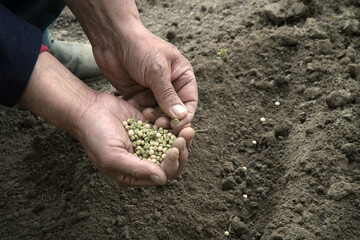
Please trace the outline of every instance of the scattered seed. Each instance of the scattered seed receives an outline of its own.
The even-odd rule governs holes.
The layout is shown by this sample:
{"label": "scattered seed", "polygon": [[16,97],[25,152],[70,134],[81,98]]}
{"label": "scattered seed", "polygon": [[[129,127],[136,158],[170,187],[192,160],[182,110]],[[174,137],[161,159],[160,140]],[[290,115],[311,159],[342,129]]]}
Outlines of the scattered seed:
{"label": "scattered seed", "polygon": [[224,234],[224,236],[229,236],[230,235],[229,231],[225,231]]}
{"label": "scattered seed", "polygon": [[247,194],[244,194],[243,196],[243,200],[246,201],[248,200],[248,198]]}
{"label": "scattered seed", "polygon": [[254,139],[252,142],[253,145],[256,145],[257,143],[256,139],[255,141]]}
{"label": "scattered seed", "polygon": [[275,102],[275,106],[280,106],[280,102],[276,101],[278,102]]}
{"label": "scattered seed", "polygon": [[265,123],[266,120],[263,116],[261,119],[260,117],[260,122]]}

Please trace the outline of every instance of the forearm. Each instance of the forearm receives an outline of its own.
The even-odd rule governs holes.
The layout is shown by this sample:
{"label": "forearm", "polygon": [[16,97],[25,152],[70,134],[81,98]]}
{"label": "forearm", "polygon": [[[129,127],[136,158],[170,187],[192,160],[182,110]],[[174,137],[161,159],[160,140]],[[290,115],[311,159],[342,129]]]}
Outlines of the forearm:
{"label": "forearm", "polygon": [[48,122],[68,132],[76,137],[79,135],[79,123],[83,115],[94,100],[96,96],[96,92],[88,87],[78,79],[50,54],[46,52],[42,52],[39,56],[34,69],[27,86],[20,100],[19,104],[24,106],[39,116],[43,117]]}
{"label": "forearm", "polygon": [[112,49],[114,42],[130,37],[127,35],[133,30],[143,26],[134,0],[65,0],[66,3],[77,18],[89,39],[93,47],[97,47],[100,46],[105,49]]}

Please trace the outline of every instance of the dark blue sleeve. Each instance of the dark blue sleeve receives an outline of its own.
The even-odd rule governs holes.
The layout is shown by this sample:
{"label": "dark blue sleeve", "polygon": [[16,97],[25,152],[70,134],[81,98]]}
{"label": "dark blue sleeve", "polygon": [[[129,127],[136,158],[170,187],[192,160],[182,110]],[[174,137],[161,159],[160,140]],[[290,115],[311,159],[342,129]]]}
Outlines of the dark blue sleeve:
{"label": "dark blue sleeve", "polygon": [[32,73],[39,54],[42,39],[41,32],[36,27],[26,22],[21,18],[15,15],[2,5],[0,3],[0,104],[2,104],[10,107],[15,105],[20,98],[27,84]]}

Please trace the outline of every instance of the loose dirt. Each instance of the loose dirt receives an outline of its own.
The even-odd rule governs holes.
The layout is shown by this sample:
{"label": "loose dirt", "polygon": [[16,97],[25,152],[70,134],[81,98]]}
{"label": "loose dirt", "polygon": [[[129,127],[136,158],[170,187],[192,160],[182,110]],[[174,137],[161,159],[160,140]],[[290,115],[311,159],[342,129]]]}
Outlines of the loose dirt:
{"label": "loose dirt", "polygon": [[[360,105],[359,101],[360,79],[360,3],[356,0],[301,1],[289,0],[274,1],[256,0],[174,1],[144,0],[137,3],[144,23],[152,32],[174,44],[192,62],[198,83],[200,102],[193,126],[197,131],[186,168],[181,177],[161,187],[149,188],[127,188],[119,187],[95,168],[76,140],[22,108],[0,108],[0,239],[190,239],[259,239],[263,240],[338,239],[360,239]],[[53,38],[59,40],[87,42],[86,38],[74,16],[67,8],[50,30]],[[106,80],[91,84],[98,91],[110,92],[114,90]],[[223,236],[227,229],[231,236]],[[265,124],[259,121],[264,116]]]}

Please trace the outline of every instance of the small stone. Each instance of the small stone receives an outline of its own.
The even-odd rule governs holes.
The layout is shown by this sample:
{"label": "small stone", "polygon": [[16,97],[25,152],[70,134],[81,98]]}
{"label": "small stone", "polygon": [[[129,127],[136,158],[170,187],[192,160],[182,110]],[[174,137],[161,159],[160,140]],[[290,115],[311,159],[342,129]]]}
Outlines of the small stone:
{"label": "small stone", "polygon": [[176,35],[176,31],[172,29],[173,30],[170,30],[167,32],[166,37],[168,40],[172,40],[175,39]]}
{"label": "small stone", "polygon": [[348,67],[348,71],[350,74],[350,75],[353,79],[357,79],[358,76],[360,76],[360,65],[356,64],[349,64]]}
{"label": "small stone", "polygon": [[278,25],[284,22],[287,22],[297,20],[302,18],[306,15],[307,9],[303,2],[299,2],[295,0],[281,0],[281,1],[269,4],[270,5],[265,6],[264,11],[265,16],[266,16],[272,21],[276,24]]}
{"label": "small stone", "polygon": [[225,172],[229,173],[234,172],[235,168],[234,170],[234,166],[232,162],[228,161],[226,161],[223,166],[223,167],[225,171]]}
{"label": "small stone", "polygon": [[307,116],[306,112],[302,112],[298,114],[297,117],[297,118],[300,123],[304,123],[306,121],[307,117]]}
{"label": "small stone", "polygon": [[273,147],[276,146],[277,142],[276,137],[274,131],[269,131],[271,132],[266,133],[262,136],[260,141],[259,146],[269,147]]}
{"label": "small stone", "polygon": [[313,100],[316,99],[321,96],[321,89],[318,87],[309,87],[311,88],[307,88],[303,93],[304,98],[309,101],[309,100]]}
{"label": "small stone", "polygon": [[298,213],[302,213],[304,209],[304,206],[303,205],[299,203],[300,204],[295,205],[294,210],[294,212]]}
{"label": "small stone", "polygon": [[359,35],[360,35],[360,21],[356,19],[351,19],[353,20],[347,20],[344,25],[343,28],[343,33],[348,36]]}
{"label": "small stone", "polygon": [[78,213],[77,218],[78,221],[82,220],[90,216],[89,212],[87,211],[82,211]]}
{"label": "small stone", "polygon": [[37,202],[39,203],[34,204],[34,206],[32,210],[33,213],[35,214],[45,209],[45,204],[41,202]]}
{"label": "small stone", "polygon": [[353,159],[359,154],[357,150],[356,145],[353,143],[347,143],[343,145],[342,145],[341,149],[342,153],[344,153],[347,157],[349,159]]}
{"label": "small stone", "polygon": [[223,182],[222,185],[222,189],[225,190],[231,190],[235,189],[235,188],[237,184],[234,178],[235,177],[229,176],[231,177],[227,177]]}
{"label": "small stone", "polygon": [[329,94],[326,98],[326,102],[329,107],[331,108],[335,108],[343,106],[354,101],[355,98],[354,97],[351,93],[345,90],[335,90]]}
{"label": "small stone", "polygon": [[340,200],[346,197],[352,193],[353,193],[353,189],[351,183],[350,183],[342,181],[341,182],[337,182],[331,185],[329,189],[327,194],[330,199],[339,200]]}
{"label": "small stone", "polygon": [[288,123],[285,123],[275,127],[274,134],[275,132],[275,137],[277,138],[281,136],[282,137],[288,137],[289,134],[292,127],[292,125]]}
{"label": "small stone", "polygon": [[240,237],[246,235],[249,231],[249,230],[246,224],[239,219],[238,217],[234,217],[232,220],[232,227],[237,237]]}
{"label": "small stone", "polygon": [[317,47],[320,54],[328,55],[333,53],[333,46],[330,40],[328,39],[322,39],[324,40],[319,40],[317,43]]}

